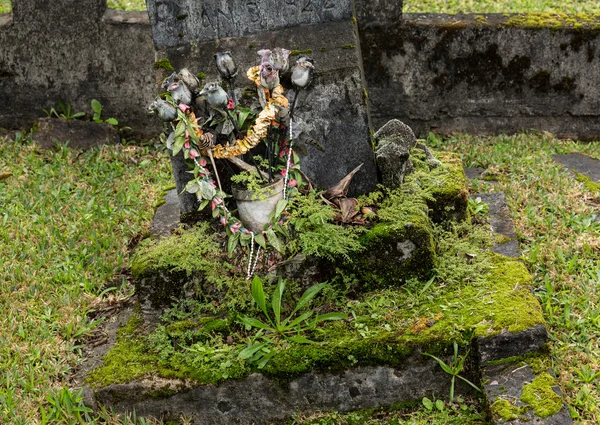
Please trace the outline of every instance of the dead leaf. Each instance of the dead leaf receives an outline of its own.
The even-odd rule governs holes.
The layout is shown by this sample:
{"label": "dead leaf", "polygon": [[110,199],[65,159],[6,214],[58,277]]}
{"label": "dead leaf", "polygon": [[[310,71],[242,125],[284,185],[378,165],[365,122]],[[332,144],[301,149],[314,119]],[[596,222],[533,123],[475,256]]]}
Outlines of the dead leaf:
{"label": "dead leaf", "polygon": [[357,167],[347,175],[339,182],[334,186],[330,188],[323,193],[323,197],[330,200],[346,196],[347,192],[348,192],[348,188],[354,175],[359,171],[363,164],[361,164]]}
{"label": "dead leaf", "polygon": [[9,172],[2,172],[4,173],[0,173],[0,181],[8,178],[12,176],[13,174]]}
{"label": "dead leaf", "polygon": [[344,223],[349,223],[353,221],[354,217],[356,217],[359,213],[357,210],[358,203],[357,199],[353,198],[341,198],[338,199],[341,212],[341,221]]}

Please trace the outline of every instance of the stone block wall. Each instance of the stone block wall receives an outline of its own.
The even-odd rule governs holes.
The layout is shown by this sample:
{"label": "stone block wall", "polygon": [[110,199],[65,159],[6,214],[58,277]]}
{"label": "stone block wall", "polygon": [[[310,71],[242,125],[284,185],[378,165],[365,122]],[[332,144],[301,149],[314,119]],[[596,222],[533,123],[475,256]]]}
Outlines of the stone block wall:
{"label": "stone block wall", "polygon": [[413,128],[417,135],[433,130],[444,133],[458,131],[480,134],[514,133],[521,130],[536,129],[551,131],[561,137],[598,140],[600,132],[600,22],[572,28],[538,28],[515,25],[514,16],[494,15],[453,16],[432,14],[412,14],[403,16],[403,21],[386,27],[366,27],[361,33],[361,44],[374,128],[393,118],[398,118]]}
{"label": "stone block wall", "polygon": [[145,110],[153,98],[154,74],[154,53],[148,16],[146,12],[121,12],[107,9],[106,0],[56,0],[51,2],[31,0],[13,0],[13,15],[0,15],[0,127],[13,128],[25,128],[32,125],[36,119],[45,116],[43,110],[57,105],[58,100],[71,102],[74,111],[92,112],[90,103],[93,98],[98,99],[104,107],[103,117],[117,117],[121,124],[133,127],[142,135],[154,135],[160,128],[159,123],[146,117]]}

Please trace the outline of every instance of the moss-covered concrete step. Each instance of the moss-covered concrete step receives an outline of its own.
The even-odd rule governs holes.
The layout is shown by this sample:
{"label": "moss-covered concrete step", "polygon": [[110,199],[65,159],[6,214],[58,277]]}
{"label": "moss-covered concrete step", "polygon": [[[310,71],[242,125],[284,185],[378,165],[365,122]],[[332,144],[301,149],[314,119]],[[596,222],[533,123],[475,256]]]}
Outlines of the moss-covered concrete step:
{"label": "moss-covered concrete step", "polygon": [[[192,424],[213,425],[250,424],[281,424],[297,413],[336,410],[340,412],[391,405],[402,400],[418,400],[426,396],[447,394],[451,378],[441,370],[437,362],[418,353],[414,353],[407,358],[401,367],[377,366],[359,366],[335,373],[310,372],[288,382],[281,382],[257,373],[240,380],[231,380],[219,385],[194,385],[183,380],[150,377],[124,384],[114,384],[96,390],[88,403],[107,406],[121,412],[130,412],[134,410],[139,417],[151,416],[165,420],[177,420],[182,414],[193,420]],[[457,386],[457,393],[463,394],[470,393],[468,387],[462,384]]]}
{"label": "moss-covered concrete step", "polygon": [[458,154],[449,152],[435,152],[435,157],[443,163],[443,173],[437,173],[435,168],[432,172],[429,180],[428,178],[427,185],[433,197],[426,202],[431,211],[430,215],[432,220],[437,223],[449,220],[459,221],[465,219],[467,215],[468,198],[469,194],[467,180],[463,166],[462,160]]}
{"label": "moss-covered concrete step", "polygon": [[490,412],[492,425],[523,425],[527,424],[546,425],[568,425],[573,423],[559,388],[554,377],[544,368],[545,362],[537,356],[523,361],[511,361],[485,367],[482,372],[483,378],[483,387]]}

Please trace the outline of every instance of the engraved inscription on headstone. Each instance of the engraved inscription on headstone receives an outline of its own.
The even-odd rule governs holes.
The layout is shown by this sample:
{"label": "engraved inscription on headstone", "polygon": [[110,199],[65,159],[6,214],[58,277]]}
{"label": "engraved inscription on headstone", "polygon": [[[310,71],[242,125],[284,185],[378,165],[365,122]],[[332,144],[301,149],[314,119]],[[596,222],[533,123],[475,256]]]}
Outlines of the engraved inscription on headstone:
{"label": "engraved inscription on headstone", "polygon": [[334,21],[350,20],[352,16],[352,0],[183,0],[156,0],[148,2],[148,8],[153,27],[155,44],[159,47],[171,47],[191,41],[206,41],[221,38],[238,37],[259,32],[277,30],[303,24],[313,24]]}

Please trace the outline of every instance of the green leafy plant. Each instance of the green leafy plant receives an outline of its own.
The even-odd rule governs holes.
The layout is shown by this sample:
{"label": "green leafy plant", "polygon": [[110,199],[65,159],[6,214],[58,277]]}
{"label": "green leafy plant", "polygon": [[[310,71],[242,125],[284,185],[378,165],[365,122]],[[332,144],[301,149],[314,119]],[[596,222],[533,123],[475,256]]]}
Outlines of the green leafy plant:
{"label": "green leafy plant", "polygon": [[94,122],[101,123],[105,122],[114,126],[118,126],[118,121],[114,118],[109,118],[105,120],[101,119],[101,115],[103,108],[101,104],[98,100],[92,98],[91,105],[93,112],[93,116],[92,118]]}
{"label": "green leafy plant", "polygon": [[471,215],[484,216],[488,214],[489,210],[489,206],[487,203],[483,202],[481,198],[479,197],[473,199],[469,197],[467,209]]}
{"label": "green leafy plant", "polygon": [[454,350],[454,354],[453,359],[450,365],[445,362],[439,358],[435,356],[428,353],[421,353],[436,360],[440,366],[444,371],[452,376],[449,397],[450,403],[452,403],[454,399],[454,395],[455,379],[457,377],[468,384],[472,387],[479,392],[481,392],[481,389],[471,382],[458,374],[463,370],[464,362],[468,356],[468,352],[461,356],[458,355],[458,345],[456,341],[454,341],[453,346]]}
{"label": "green leafy plant", "polygon": [[82,112],[73,113],[71,103],[67,101],[66,106],[63,101],[59,100],[57,108],[52,107],[48,110],[44,109],[44,111],[48,117],[52,117],[61,118],[66,120],[70,120],[84,117],[86,113]]}
{"label": "green leafy plant", "polygon": [[301,334],[314,329],[318,324],[326,321],[346,319],[347,315],[343,313],[335,312],[318,315],[311,319],[315,311],[310,310],[297,316],[295,315],[305,306],[325,287],[326,283],[317,284],[312,286],[305,291],[290,314],[284,319],[282,315],[282,301],[285,289],[285,280],[279,279],[272,296],[270,308],[267,307],[267,300],[265,295],[262,281],[259,277],[255,276],[252,283],[252,297],[264,314],[267,322],[251,317],[241,317],[241,322],[250,328],[255,328],[259,330],[250,340],[248,346],[238,356],[252,364],[256,364],[259,368],[263,368],[276,353],[275,347],[280,343],[286,341],[304,344],[315,343]]}
{"label": "green leafy plant", "polygon": [[443,400],[436,400],[435,402],[428,398],[429,397],[425,397],[421,400],[423,405],[427,411],[433,411],[435,407],[440,412],[444,410],[445,404]]}

